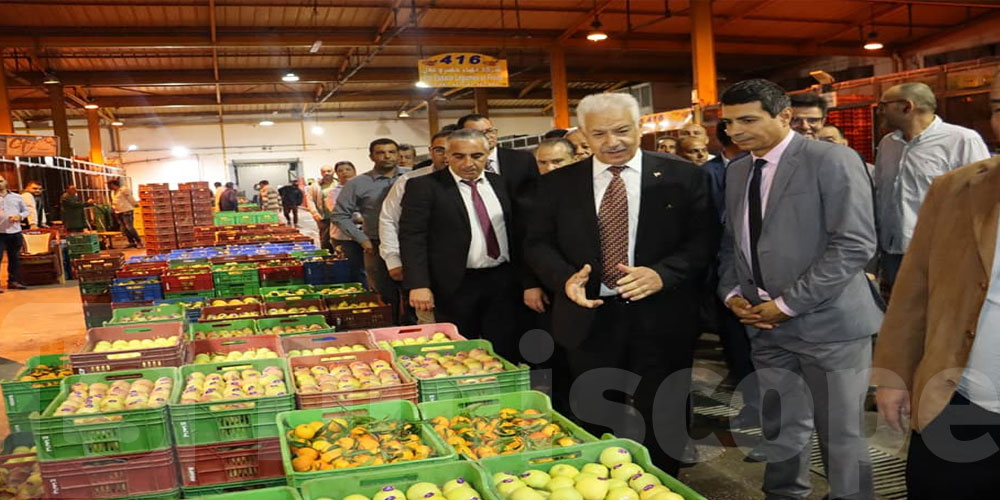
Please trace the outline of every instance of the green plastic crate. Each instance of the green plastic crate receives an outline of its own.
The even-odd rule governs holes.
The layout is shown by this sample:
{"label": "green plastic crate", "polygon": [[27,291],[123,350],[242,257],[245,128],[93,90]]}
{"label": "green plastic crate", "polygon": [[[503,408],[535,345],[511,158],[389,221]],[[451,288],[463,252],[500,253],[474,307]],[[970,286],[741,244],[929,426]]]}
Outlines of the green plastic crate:
{"label": "green plastic crate", "polygon": [[329,256],[331,255],[330,251],[326,249],[316,249],[312,250],[303,250],[293,251],[288,254],[294,258],[320,257]]}
{"label": "green plastic crate", "polygon": [[235,224],[237,212],[226,211],[224,212],[219,212],[214,215],[213,221],[215,226],[231,225]]}
{"label": "green plastic crate", "polygon": [[[371,472],[391,469],[398,470],[405,470],[405,466],[412,465],[455,461],[456,457],[455,453],[437,434],[431,426],[421,421],[418,408],[412,402],[400,400],[390,400],[363,405],[334,408],[288,411],[279,414],[277,418],[283,463],[289,484],[294,487],[301,487],[305,481],[318,478],[335,477],[342,479],[359,476],[366,476]],[[433,449],[433,455],[427,459],[410,461],[396,464],[388,464],[321,471],[295,472],[291,464],[292,457],[287,437],[288,431],[294,429],[297,425],[321,420],[326,421],[333,417],[366,416],[376,419],[387,419],[411,422],[420,426],[422,442]]]}
{"label": "green plastic crate", "polygon": [[213,281],[217,286],[225,284],[257,284],[259,287],[259,277],[258,266],[253,263],[242,263],[238,265],[220,266],[219,265],[213,266]]}
{"label": "green plastic crate", "polygon": [[291,387],[291,378],[286,359],[279,358],[247,361],[186,365],[179,370],[182,384],[192,372],[212,373],[251,368],[261,370],[268,366],[278,366],[284,371],[287,395],[228,400],[219,402],[180,404],[179,398],[171,399],[170,410],[171,422],[177,446],[191,446],[244,440],[272,438],[277,437],[279,429],[275,425],[275,415],[294,408],[294,392]]}
{"label": "green plastic crate", "polygon": [[[160,304],[162,305],[125,308],[116,309],[112,311],[112,319],[106,324],[111,325],[136,324],[143,324],[169,322],[184,321],[186,317],[186,312],[184,307],[176,304]],[[158,315],[166,315],[167,317],[163,319],[151,320],[139,320],[133,319],[133,315],[137,313]]]}
{"label": "green plastic crate", "polygon": [[0,382],[0,386],[5,400],[7,414],[26,414],[32,412],[43,412],[59,394],[61,378],[35,381],[20,381],[21,377],[27,374],[33,369],[40,365],[55,367],[61,367],[69,363],[67,354],[34,355],[26,361],[25,367],[12,380]]}
{"label": "green plastic crate", "polygon": [[[568,434],[582,443],[599,441],[599,439],[564,416],[552,409],[550,399],[546,394],[536,391],[519,392],[495,394],[467,398],[425,402],[418,404],[423,420],[429,420],[434,417],[443,416],[449,419],[464,413],[476,416],[490,417],[498,415],[501,409],[508,408],[523,410],[533,409],[539,411],[542,417],[558,425]],[[554,445],[541,448],[533,448],[529,447],[525,450],[540,449],[563,449]]]}
{"label": "green plastic crate", "polygon": [[[667,488],[689,500],[708,500],[692,489],[652,464],[648,450],[637,442],[627,439],[606,439],[602,441],[577,445],[572,447],[533,451],[516,454],[492,457],[478,461],[489,477],[500,472],[506,472],[517,475],[529,469],[549,471],[553,465],[561,463],[572,465],[579,468],[588,463],[597,463],[602,451],[609,447],[623,447],[631,453],[633,462],[640,466],[648,473],[655,475]],[[490,488],[494,494],[500,495],[496,488]]]}
{"label": "green plastic crate", "polygon": [[252,282],[251,284],[215,284],[215,293],[216,297],[231,297],[236,296],[259,295],[260,285]]}
{"label": "green plastic crate", "polygon": [[167,492],[142,495],[134,495],[127,497],[119,497],[115,499],[107,499],[110,500],[177,500],[182,498],[180,489],[176,490],[172,490]]}
{"label": "green plastic crate", "polygon": [[491,490],[491,481],[480,467],[473,462],[463,461],[401,466],[386,470],[372,470],[360,475],[317,479],[307,481],[300,486],[304,500],[318,500],[323,498],[340,499],[352,494],[360,494],[370,498],[384,486],[393,486],[403,492],[417,482],[428,482],[441,487],[452,479],[462,478],[479,493],[481,500],[504,500]]}
{"label": "green plastic crate", "polygon": [[70,244],[68,246],[69,253],[74,254],[82,254],[95,253],[100,251],[100,244],[97,242],[90,243]]}
{"label": "green plastic crate", "polygon": [[235,224],[239,225],[243,225],[256,224],[257,220],[256,212],[242,212],[236,214],[235,219]]}
{"label": "green plastic crate", "polygon": [[91,233],[74,233],[68,235],[67,240],[68,244],[74,245],[75,244],[82,244],[99,243],[99,239],[97,234]]}
{"label": "green plastic crate", "polygon": [[97,294],[110,293],[110,288],[113,282],[111,281],[99,281],[97,282],[79,282],[79,287],[81,294]]}
{"label": "green plastic crate", "polygon": [[194,290],[190,291],[170,292],[164,292],[164,299],[185,298],[193,298],[204,297],[207,295],[211,295],[215,294],[213,290]]}
{"label": "green plastic crate", "polygon": [[[288,285],[290,286],[261,287],[260,293],[265,301],[269,302],[291,300],[316,299],[321,299],[322,297],[314,291],[311,285]],[[306,290],[301,294],[293,294],[299,290]],[[280,295],[271,295],[275,293]]]}
{"label": "green plastic crate", "polygon": [[279,223],[279,216],[277,212],[271,211],[262,211],[255,213],[255,223]]}
{"label": "green plastic crate", "polygon": [[195,332],[202,332],[207,333],[213,331],[239,329],[251,328],[253,333],[250,335],[259,335],[259,331],[257,328],[256,321],[252,319],[236,319],[232,320],[226,320],[192,323],[188,325],[188,340],[191,341],[195,340]]}
{"label": "green plastic crate", "polygon": [[206,258],[189,258],[187,259],[182,259],[172,260],[168,261],[169,268],[174,269],[189,267],[202,266],[210,266],[210,261]]}
{"label": "green plastic crate", "polygon": [[488,341],[482,340],[463,340],[450,342],[393,347],[396,357],[422,355],[432,352],[440,352],[444,353],[468,351],[480,347],[501,361],[504,371],[495,374],[475,375],[462,375],[427,379],[415,378],[403,364],[399,363],[401,369],[418,381],[421,402],[467,398],[501,393],[526,391],[530,390],[530,376],[529,367],[525,365],[515,365],[497,355]]}
{"label": "green plastic crate", "polygon": [[262,332],[266,329],[278,326],[293,327],[301,325],[311,325],[316,324],[321,326],[321,329],[308,330],[300,332],[278,334],[282,337],[294,335],[310,334],[329,333],[334,332],[335,328],[327,323],[325,316],[314,314],[312,315],[300,315],[270,318],[256,319],[258,331]]}
{"label": "green plastic crate", "polygon": [[302,498],[296,489],[287,487],[285,478],[271,479],[238,482],[206,486],[181,488],[185,498],[199,497],[208,500],[298,500]]}
{"label": "green plastic crate", "polygon": [[9,431],[12,434],[20,432],[31,432],[32,430],[29,413],[13,414],[7,413],[6,415]]}
{"label": "green plastic crate", "polygon": [[[171,377],[174,381],[170,401],[177,399],[182,388],[177,368],[167,367],[70,376],[62,380],[59,395],[39,417],[31,419],[39,460],[58,460],[150,451],[172,447],[167,406],[151,409],[128,410],[87,415],[54,416],[55,411],[68,395],[72,385],[79,382],[88,383],[108,383],[118,380],[131,380],[143,378],[153,381],[161,377]],[[87,421],[104,417],[107,421],[91,423]]]}

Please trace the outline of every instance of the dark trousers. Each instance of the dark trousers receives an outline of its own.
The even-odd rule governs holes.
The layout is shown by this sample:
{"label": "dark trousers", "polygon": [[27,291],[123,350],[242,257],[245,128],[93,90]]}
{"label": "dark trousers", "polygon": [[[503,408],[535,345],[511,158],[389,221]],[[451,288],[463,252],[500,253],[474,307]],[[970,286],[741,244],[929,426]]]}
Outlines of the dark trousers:
{"label": "dark trousers", "polygon": [[[606,298],[604,304],[596,309],[589,336],[579,347],[567,347],[566,354],[571,380],[570,401],[573,417],[596,436],[609,431],[620,437],[630,438],[643,443],[649,450],[654,463],[668,473],[676,475],[679,468],[679,461],[688,440],[690,373],[698,324],[697,298],[688,304],[665,305],[663,300],[650,300],[625,303],[614,298]],[[622,407],[625,394],[631,394],[637,414]]]}
{"label": "dark trousers", "polygon": [[333,248],[340,251],[348,261],[350,272],[350,282],[364,283],[367,281],[365,269],[365,258],[363,248],[356,242],[352,240],[333,240]]}
{"label": "dark trousers", "polygon": [[948,406],[921,433],[913,432],[909,446],[906,476],[909,500],[940,499],[946,498],[977,499],[997,498],[1000,488],[1000,449],[1000,415],[986,410],[972,403],[956,392]]}
{"label": "dark trousers", "polygon": [[400,283],[394,280],[389,276],[387,267],[385,262],[378,253],[379,244],[377,240],[371,240],[375,251],[371,254],[364,252],[363,255],[365,270],[367,274],[369,285],[381,296],[382,300],[392,308],[392,319],[393,325],[399,325],[401,316],[400,310],[402,302],[402,288]]}
{"label": "dark trousers", "polygon": [[518,351],[518,340],[517,307],[520,302],[513,271],[508,263],[493,268],[483,269],[467,269],[461,283],[455,292],[447,296],[435,293],[435,321],[454,323],[462,334],[468,338],[481,338],[491,342],[496,353],[506,359],[515,362],[520,358]]}
{"label": "dark trousers", "polygon": [[719,334],[723,349],[723,354],[733,382],[737,384],[742,393],[745,407],[759,417],[759,405],[760,393],[752,359],[750,341],[745,327],[734,314],[717,299],[715,299],[719,305],[718,312]]}
{"label": "dark trousers", "polygon": [[142,242],[134,226],[134,214],[133,210],[128,212],[118,213],[115,214],[122,233],[128,240],[131,245],[140,245]]}
{"label": "dark trousers", "polygon": [[891,296],[891,291],[898,274],[903,256],[902,254],[897,254],[883,253],[880,262],[880,290],[884,299],[888,302]]}
{"label": "dark trousers", "polygon": [[18,281],[19,273],[19,255],[23,245],[23,235],[19,232],[10,234],[0,233],[0,261],[2,261],[4,252],[6,253],[7,259],[8,283]]}
{"label": "dark trousers", "polygon": [[[298,205],[283,203],[282,205],[284,216],[288,225],[298,226]],[[329,235],[326,236],[329,238]]]}
{"label": "dark trousers", "polygon": [[331,222],[329,219],[321,219],[323,220],[317,221],[318,237],[320,244],[320,248],[326,249],[333,252],[334,248],[330,234]]}

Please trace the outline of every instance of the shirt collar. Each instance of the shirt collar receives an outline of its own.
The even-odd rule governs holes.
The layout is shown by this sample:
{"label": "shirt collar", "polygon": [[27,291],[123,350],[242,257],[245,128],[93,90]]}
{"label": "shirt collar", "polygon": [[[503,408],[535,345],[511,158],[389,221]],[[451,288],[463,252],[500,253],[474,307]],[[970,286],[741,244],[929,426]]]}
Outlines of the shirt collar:
{"label": "shirt collar", "polygon": [[489,158],[494,166],[495,167],[499,164],[498,155],[499,146],[496,146],[490,153]]}
{"label": "shirt collar", "polygon": [[367,175],[374,180],[381,178],[394,179],[401,175],[398,165],[395,170],[395,174],[393,176],[389,176],[378,173],[374,168],[365,173],[364,175]]}
{"label": "shirt collar", "polygon": [[789,130],[789,131],[785,138],[762,157],[758,157],[751,152],[752,160],[755,161],[762,158],[769,164],[774,165],[778,164],[783,154],[795,136],[796,132]]}
{"label": "shirt collar", "polygon": [[[456,184],[460,184],[466,180],[456,174],[449,167],[447,170],[454,180],[455,180]],[[485,169],[474,181],[478,182],[479,181],[485,180]]]}
{"label": "shirt collar", "polygon": [[909,142],[916,142],[922,138],[931,135],[938,127],[942,120],[937,114],[928,127],[910,141],[906,141],[901,130],[896,130],[890,135],[893,139],[905,144]]}
{"label": "shirt collar", "polygon": [[[622,166],[624,166],[635,170],[640,173],[642,172],[642,150],[637,148],[635,155]],[[604,172],[612,165],[600,161],[595,154],[593,157],[593,174],[595,178]]]}

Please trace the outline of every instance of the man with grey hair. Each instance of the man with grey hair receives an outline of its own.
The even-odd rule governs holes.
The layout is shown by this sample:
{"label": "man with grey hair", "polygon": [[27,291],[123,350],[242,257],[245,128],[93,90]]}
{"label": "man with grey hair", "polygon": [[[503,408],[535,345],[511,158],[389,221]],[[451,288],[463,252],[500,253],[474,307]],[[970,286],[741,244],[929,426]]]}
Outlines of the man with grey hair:
{"label": "man with grey hair", "polygon": [[464,336],[489,340],[498,354],[509,359],[518,357],[517,316],[519,297],[518,271],[519,241],[513,237],[513,201],[500,175],[485,171],[491,146],[485,135],[476,130],[464,129],[453,132],[447,139],[447,168],[409,180],[404,193],[398,231],[400,254],[404,268],[403,287],[409,291],[408,302],[418,311],[433,311],[437,321],[455,323]]}
{"label": "man with grey hair", "polygon": [[[610,427],[616,435],[644,441],[657,465],[675,474],[687,440],[687,407],[694,342],[698,332],[701,281],[719,246],[720,224],[711,199],[709,173],[690,163],[640,149],[639,103],[628,94],[606,93],[587,96],[577,106],[578,122],[595,156],[541,177],[525,251],[527,261],[548,289],[554,291],[552,310],[552,334],[565,350],[572,382],[569,399],[575,418],[597,434]],[[631,394],[642,417],[637,418],[602,399],[605,389]]]}
{"label": "man with grey hair", "polygon": [[933,180],[939,176],[959,167],[989,158],[989,151],[981,136],[974,130],[943,122],[935,113],[937,102],[932,89],[924,83],[911,82],[893,86],[884,92],[878,104],[879,117],[894,131],[883,137],[879,144],[873,176],[876,193],[876,209],[879,225],[879,247],[882,252],[880,278],[883,295],[889,296],[903,256],[912,237],[919,209]]}

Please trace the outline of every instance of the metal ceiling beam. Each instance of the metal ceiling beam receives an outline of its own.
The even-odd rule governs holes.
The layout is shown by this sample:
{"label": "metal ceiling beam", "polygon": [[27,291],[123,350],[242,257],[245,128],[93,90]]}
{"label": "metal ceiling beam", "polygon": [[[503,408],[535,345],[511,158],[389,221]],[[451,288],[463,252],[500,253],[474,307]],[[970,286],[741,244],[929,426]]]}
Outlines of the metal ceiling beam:
{"label": "metal ceiling beam", "polygon": [[971,34],[994,33],[1000,30],[1000,10],[986,15],[978,16],[956,26],[946,32],[936,34],[921,38],[901,48],[900,52],[906,55],[937,47],[945,46],[950,42],[964,39]]}
{"label": "metal ceiling beam", "polygon": [[867,0],[872,2],[914,5],[940,6],[953,7],[967,7],[993,9],[1000,9],[1000,4],[995,0],[958,0],[954,1],[950,0]]}
{"label": "metal ceiling beam", "polygon": [[740,10],[728,16],[722,21],[714,23],[713,29],[717,30],[740,20],[751,14],[776,2],[773,0],[763,0],[755,3],[748,3]]}
{"label": "metal ceiling beam", "polygon": [[834,29],[813,38],[809,45],[819,45],[824,44],[841,36],[852,31],[856,31],[859,26],[867,25],[871,22],[876,20],[880,17],[891,15],[906,9],[908,5],[902,4],[884,5],[872,8],[867,5],[854,11],[848,16],[851,23],[848,27]]}
{"label": "metal ceiling beam", "polygon": [[607,8],[611,4],[613,0],[601,0],[589,11],[572,22],[569,27],[562,32],[556,39],[557,43],[563,42],[569,39],[580,29],[588,25],[596,15],[598,15]]}

